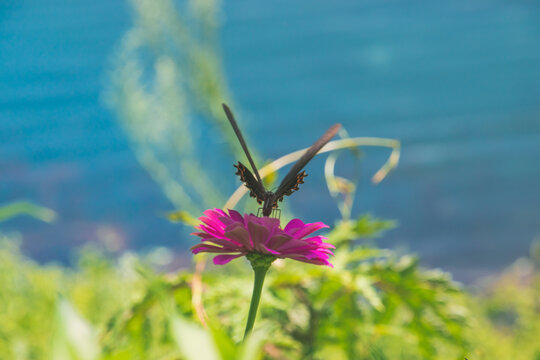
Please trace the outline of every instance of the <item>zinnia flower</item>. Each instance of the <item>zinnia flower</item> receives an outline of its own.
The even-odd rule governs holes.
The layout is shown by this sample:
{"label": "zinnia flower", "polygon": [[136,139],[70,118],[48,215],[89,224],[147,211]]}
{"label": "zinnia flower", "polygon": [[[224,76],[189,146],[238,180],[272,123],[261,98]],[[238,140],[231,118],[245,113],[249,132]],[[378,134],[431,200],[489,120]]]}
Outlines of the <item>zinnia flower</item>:
{"label": "zinnia flower", "polygon": [[322,222],[310,223],[306,224],[299,219],[293,219],[281,230],[279,219],[267,217],[260,217],[250,214],[242,215],[236,211],[229,209],[228,214],[220,209],[211,209],[204,212],[205,216],[198,218],[204,223],[196,227],[200,232],[192,233],[202,238],[202,243],[192,246],[191,251],[195,254],[202,252],[216,253],[223,254],[215,256],[213,260],[215,264],[220,265],[225,264],[234,259],[254,252],[271,255],[277,258],[288,258],[312,264],[332,266],[328,260],[334,246],[324,242],[327,238],[322,236],[310,236],[314,231],[329,227]]}

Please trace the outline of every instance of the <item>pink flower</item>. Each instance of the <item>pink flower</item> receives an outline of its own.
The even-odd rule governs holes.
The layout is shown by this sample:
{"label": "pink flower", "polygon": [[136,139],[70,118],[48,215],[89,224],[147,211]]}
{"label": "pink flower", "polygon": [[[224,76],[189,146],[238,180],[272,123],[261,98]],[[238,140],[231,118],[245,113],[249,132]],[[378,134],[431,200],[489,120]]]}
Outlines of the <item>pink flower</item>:
{"label": "pink flower", "polygon": [[192,233],[202,238],[202,243],[192,246],[191,251],[195,254],[201,252],[218,253],[223,255],[215,256],[213,260],[216,265],[223,265],[236,258],[255,252],[272,255],[278,258],[288,258],[312,264],[332,266],[328,260],[334,246],[322,241],[328,238],[321,236],[308,236],[321,228],[329,228],[321,222],[304,224],[300,219],[293,219],[281,230],[279,219],[267,217],[258,217],[251,214],[242,215],[236,211],[230,209],[228,214],[220,209],[211,209],[204,212],[205,216],[198,218],[204,223],[196,227],[200,232]]}

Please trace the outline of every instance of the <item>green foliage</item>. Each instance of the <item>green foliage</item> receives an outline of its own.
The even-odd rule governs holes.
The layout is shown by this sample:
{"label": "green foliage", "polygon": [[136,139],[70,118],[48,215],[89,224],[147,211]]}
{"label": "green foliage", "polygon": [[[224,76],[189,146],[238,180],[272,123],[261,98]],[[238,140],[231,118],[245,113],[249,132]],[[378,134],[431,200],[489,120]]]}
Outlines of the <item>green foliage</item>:
{"label": "green foliage", "polygon": [[540,360],[540,342],[537,337],[540,332],[540,257],[534,253],[534,248],[530,259],[519,259],[499,277],[490,279],[477,290],[478,294],[475,301],[470,301],[470,306],[477,315],[475,319],[475,325],[471,332],[472,353],[469,359],[480,358],[494,358],[523,360],[528,359]]}
{"label": "green foliage", "polygon": [[[464,323],[464,317],[453,308],[459,301],[459,292],[449,278],[441,274],[433,274],[419,269],[416,259],[408,256],[397,257],[388,251],[384,251],[365,245],[353,245],[353,240],[360,237],[375,236],[381,231],[373,230],[381,224],[376,220],[370,222],[366,216],[356,222],[367,226],[352,226],[342,223],[350,229],[357,229],[358,233],[350,232],[351,238],[338,243],[333,269],[318,267],[307,267],[302,264],[288,263],[272,274],[268,291],[273,295],[273,303],[265,310],[269,321],[281,320],[275,326],[282,331],[284,344],[291,343],[288,358],[324,358],[326,354],[338,354],[331,358],[356,359],[371,359],[375,352],[390,358],[407,355],[407,358],[436,358],[440,346],[444,345],[446,350],[456,353],[463,351],[464,337],[457,329]],[[333,232],[343,233],[339,224]]]}
{"label": "green foliage", "polygon": [[390,220],[385,220],[373,218],[370,214],[366,214],[355,220],[340,220],[333,229],[330,235],[334,245],[340,245],[344,242],[349,242],[361,239],[371,239],[379,237],[382,232],[395,228],[398,224],[394,221]]}
{"label": "green foliage", "polygon": [[111,82],[105,94],[105,100],[116,114],[130,140],[138,160],[159,185],[176,208],[196,214],[225,201],[225,195],[218,190],[219,186],[208,171],[203,169],[205,159],[197,147],[197,139],[203,123],[205,131],[209,129],[225,140],[228,148],[240,160],[244,155],[224,115],[220,103],[225,102],[233,105],[225,79],[218,43],[218,9],[214,0],[192,0],[184,2],[178,8],[172,0],[130,0],[133,10],[133,26],[123,38],[113,59],[110,75]]}
{"label": "green foliage", "polygon": [[0,206],[0,222],[5,221],[17,216],[23,215],[27,215],[45,222],[51,222],[55,220],[56,216],[55,212],[47,208],[33,204],[33,203],[25,201],[18,201],[5,204]]}
{"label": "green foliage", "polygon": [[69,302],[60,298],[57,302],[55,332],[53,339],[52,352],[52,358],[60,360],[66,359],[67,360],[71,359],[92,360],[97,359],[99,355],[99,348],[97,336],[95,329],[84,319],[78,313]]}
{"label": "green foliage", "polygon": [[[16,239],[3,238],[0,244],[0,287],[0,359],[57,359],[61,360],[130,359],[193,359],[196,354],[212,353],[215,359],[257,359],[263,338],[260,333],[241,346],[237,345],[218,327],[212,327],[208,334],[192,321],[190,282],[192,277],[188,272],[172,275],[159,274],[149,268],[146,260],[127,254],[115,262],[96,249],[86,248],[81,254],[77,267],[73,269],[52,265],[39,265],[20,254]],[[211,357],[197,357],[203,359]]]}
{"label": "green foliage", "polygon": [[[356,241],[342,241],[337,250],[333,269],[281,260],[276,261],[269,271],[263,294],[259,316],[253,335],[247,342],[241,343],[251,289],[252,273],[247,261],[237,260],[224,267],[212,267],[202,275],[202,297],[208,323],[207,331],[199,324],[193,308],[193,286],[197,276],[187,270],[172,274],[155,272],[147,258],[127,254],[116,260],[91,247],[81,251],[76,268],[66,268],[51,264],[41,266],[19,253],[16,239],[3,237],[0,247],[0,359],[221,359],[401,359],[537,359],[540,353],[537,335],[540,330],[540,275],[534,260],[520,260],[499,278],[493,279],[474,296],[468,293],[441,271],[421,269],[416,258],[409,255],[402,256]],[[371,218],[368,228],[374,229],[379,220]],[[332,233],[340,233],[339,225]]]}

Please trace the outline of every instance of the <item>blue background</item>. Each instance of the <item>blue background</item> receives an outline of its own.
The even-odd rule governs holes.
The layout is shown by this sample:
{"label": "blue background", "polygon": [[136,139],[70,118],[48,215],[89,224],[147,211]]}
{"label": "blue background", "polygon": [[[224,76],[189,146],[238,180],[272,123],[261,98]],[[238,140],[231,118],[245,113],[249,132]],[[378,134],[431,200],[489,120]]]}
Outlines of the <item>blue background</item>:
{"label": "blue background", "polygon": [[[452,270],[460,279],[474,278],[498,269],[527,254],[531,241],[540,234],[539,150],[540,146],[540,3],[533,1],[458,0],[450,1],[327,1],[301,0],[293,1],[228,1],[223,3],[221,41],[228,80],[247,123],[247,131],[261,154],[274,158],[307,145],[331,124],[340,121],[352,136],[380,136],[402,140],[402,158],[398,169],[378,187],[367,180],[388,153],[382,150],[368,150],[353,213],[369,211],[378,216],[398,220],[401,226],[379,241],[382,246],[404,246],[422,254],[424,263]],[[66,260],[71,248],[96,239],[102,227],[111,230],[130,248],[140,249],[164,244],[184,253],[195,239],[181,238],[178,225],[169,224],[160,214],[173,208],[137,162],[122,131],[100,97],[107,80],[106,72],[116,44],[131,24],[129,4],[114,0],[22,0],[0,2],[0,203],[23,198],[55,209],[60,219],[52,225],[21,217],[3,224],[5,230],[20,230],[24,237],[23,250],[40,260]],[[308,220],[331,221],[339,215],[322,181],[322,159],[309,166],[310,180],[290,201],[295,213]],[[337,167],[340,174],[349,174],[347,160]],[[228,190],[238,184],[232,174]],[[231,171],[227,162],[222,171]]]}

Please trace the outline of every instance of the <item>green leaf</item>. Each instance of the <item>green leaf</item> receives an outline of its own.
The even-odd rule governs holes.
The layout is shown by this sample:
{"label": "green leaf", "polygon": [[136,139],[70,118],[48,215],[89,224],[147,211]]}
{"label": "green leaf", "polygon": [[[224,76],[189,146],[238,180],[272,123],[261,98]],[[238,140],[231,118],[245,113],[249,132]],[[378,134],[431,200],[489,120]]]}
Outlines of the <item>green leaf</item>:
{"label": "green leaf", "polygon": [[366,214],[354,220],[339,221],[329,235],[330,242],[337,245],[343,242],[352,241],[359,239],[376,238],[381,236],[384,231],[395,228],[397,226],[397,222],[392,220],[383,220],[376,218],[369,214]]}
{"label": "green leaf", "polygon": [[18,201],[6,205],[0,206],[0,222],[8,220],[16,216],[23,215],[27,215],[43,221],[48,223],[53,222],[56,218],[56,214],[53,210],[40,206],[34,204],[30,202],[24,201]]}
{"label": "green leaf", "polygon": [[181,318],[177,315],[171,315],[170,320],[171,335],[178,348],[186,359],[187,360],[217,360],[222,359],[210,334],[199,326],[191,322],[189,322]]}
{"label": "green leaf", "polygon": [[251,332],[241,345],[239,352],[238,360],[253,360],[262,358],[262,352],[261,350],[264,343],[268,336],[268,334],[266,330],[260,328]]}
{"label": "green leaf", "polygon": [[355,233],[358,238],[371,238],[380,237],[384,231],[392,229],[397,226],[397,222],[393,220],[383,220],[376,218],[369,214],[367,214],[358,218],[355,223],[353,228]]}
{"label": "green leaf", "polygon": [[166,216],[168,220],[175,223],[180,222],[190,226],[196,226],[200,223],[198,219],[194,217],[186,211],[178,210],[180,211],[175,211],[167,213]]}
{"label": "green leaf", "polygon": [[54,338],[52,350],[53,354],[52,358],[56,360],[90,360],[97,359],[100,351],[96,332],[92,326],[87,322],[67,300],[59,299],[57,306],[57,317],[56,332]]}
{"label": "green leaf", "polygon": [[209,330],[217,349],[218,349],[221,359],[229,359],[233,360],[237,358],[237,351],[235,343],[232,340],[222,329],[215,324],[209,324]]}
{"label": "green leaf", "polygon": [[356,288],[366,299],[370,304],[374,308],[379,311],[384,311],[384,306],[381,300],[372,284],[368,278],[364,276],[360,276],[356,278],[355,284]]}

